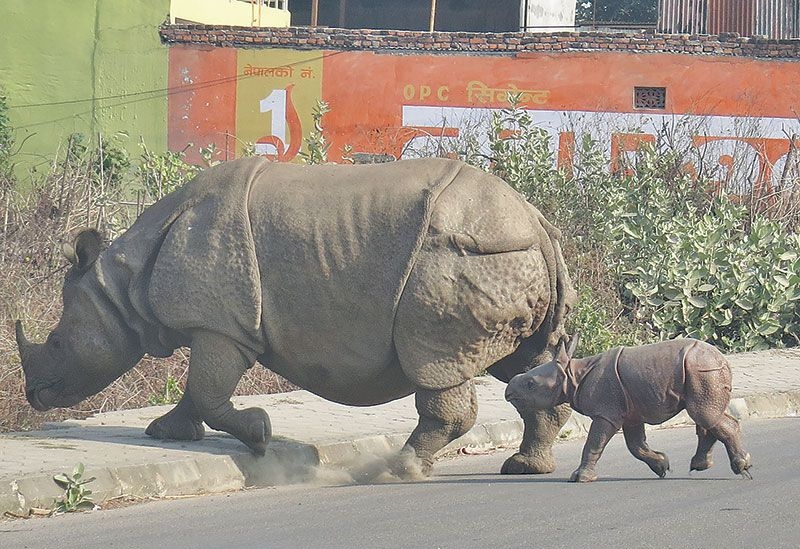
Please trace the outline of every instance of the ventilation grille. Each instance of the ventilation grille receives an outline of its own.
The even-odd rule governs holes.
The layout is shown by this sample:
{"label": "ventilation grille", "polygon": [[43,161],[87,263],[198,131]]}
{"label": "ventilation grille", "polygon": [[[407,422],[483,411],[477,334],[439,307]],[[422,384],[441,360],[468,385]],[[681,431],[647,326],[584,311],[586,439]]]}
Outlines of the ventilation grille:
{"label": "ventilation grille", "polygon": [[662,87],[634,87],[634,108],[639,109],[666,109],[666,88]]}

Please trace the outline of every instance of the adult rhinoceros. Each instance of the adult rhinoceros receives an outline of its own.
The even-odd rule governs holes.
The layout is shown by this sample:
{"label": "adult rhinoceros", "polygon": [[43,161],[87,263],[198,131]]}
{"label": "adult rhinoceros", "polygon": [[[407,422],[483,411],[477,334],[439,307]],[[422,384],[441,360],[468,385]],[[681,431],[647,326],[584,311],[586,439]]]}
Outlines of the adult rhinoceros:
{"label": "adult rhinoceros", "polygon": [[[242,374],[257,361],[301,387],[332,401],[361,406],[383,403],[414,393],[420,418],[404,449],[427,473],[437,451],[474,425],[477,407],[473,378],[485,370],[503,380],[548,360],[565,335],[563,322],[574,296],[558,242],[558,233],[532,205],[499,179],[460,162],[433,158],[365,166],[304,166],[271,163],[255,158],[228,162],[212,168],[147,209],[127,232],[105,247],[98,232],[84,231],[64,250],[72,263],[63,287],[63,316],[44,344],[29,343],[17,322],[17,338],[26,379],[28,400],[36,410],[70,406],[95,393],[134,366],[146,354],[168,357],[179,345],[192,348],[185,394],[175,408],[149,425],[146,433],[158,439],[199,440],[206,425],[231,434],[262,455],[272,434],[268,415],[262,408],[235,409],[229,400]],[[550,446],[570,411],[564,408],[526,415],[523,447],[502,466],[505,473],[546,472],[554,468]]]}

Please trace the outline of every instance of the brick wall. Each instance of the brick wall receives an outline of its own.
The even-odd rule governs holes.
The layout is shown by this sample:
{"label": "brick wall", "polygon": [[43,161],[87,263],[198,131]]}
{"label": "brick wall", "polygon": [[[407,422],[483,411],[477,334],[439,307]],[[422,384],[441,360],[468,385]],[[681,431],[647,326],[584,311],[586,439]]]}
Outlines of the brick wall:
{"label": "brick wall", "polygon": [[511,32],[507,33],[429,32],[393,30],[367,30],[299,27],[256,29],[202,25],[165,25],[160,30],[162,41],[168,44],[193,44],[222,47],[235,47],[345,50],[402,51],[446,54],[468,52],[480,55],[558,51],[599,51],[698,54],[783,59],[800,59],[800,40],[776,40],[754,37],[742,37],[735,33],[716,36],[700,35],[671,35],[648,32],[626,33],[584,32],[530,33]]}

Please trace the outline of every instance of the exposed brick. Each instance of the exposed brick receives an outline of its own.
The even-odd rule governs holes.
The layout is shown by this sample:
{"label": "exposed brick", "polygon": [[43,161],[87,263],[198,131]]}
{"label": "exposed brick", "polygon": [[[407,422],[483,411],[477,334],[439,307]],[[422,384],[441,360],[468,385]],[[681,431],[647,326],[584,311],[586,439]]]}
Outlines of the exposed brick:
{"label": "exposed brick", "polygon": [[345,50],[359,49],[377,51],[383,50],[453,52],[495,53],[500,52],[551,51],[597,51],[667,52],[672,53],[793,59],[800,59],[800,40],[773,40],[762,37],[742,37],[734,32],[717,36],[697,35],[664,35],[651,32],[617,33],[586,31],[574,31],[547,33],[506,32],[502,33],[437,32],[395,30],[366,30],[299,27],[256,29],[234,27],[190,24],[186,25],[163,25],[160,30],[162,41],[167,44],[198,44],[217,46],[246,45],[250,47],[307,49],[320,47]]}

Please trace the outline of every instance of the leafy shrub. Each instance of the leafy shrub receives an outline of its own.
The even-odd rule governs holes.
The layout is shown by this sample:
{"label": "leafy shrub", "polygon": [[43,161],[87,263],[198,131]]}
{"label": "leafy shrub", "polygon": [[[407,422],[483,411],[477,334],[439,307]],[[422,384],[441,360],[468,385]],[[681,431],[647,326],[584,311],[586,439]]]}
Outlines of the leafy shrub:
{"label": "leafy shrub", "polygon": [[634,344],[659,339],[689,336],[711,342],[727,350],[747,350],[797,344],[800,327],[800,236],[790,231],[797,219],[789,215],[766,217],[765,212],[796,211],[796,203],[770,203],[770,209],[750,196],[743,200],[727,196],[702,178],[683,172],[689,151],[677,150],[661,143],[641,147],[632,164],[612,174],[606,169],[609,164],[599,145],[587,137],[579,144],[574,174],[566,175],[555,168],[549,134],[534,125],[530,115],[516,105],[513,97],[510,106],[494,116],[489,136],[490,163],[473,151],[465,157],[504,178],[564,231],[563,244],[567,261],[579,288],[580,299],[569,321],[569,328],[582,334],[581,351],[588,355],[619,344]]}
{"label": "leafy shrub", "polygon": [[78,463],[75,467],[70,475],[63,473],[53,476],[54,482],[65,491],[61,499],[56,501],[52,514],[57,514],[87,510],[92,510],[98,508],[91,499],[92,491],[86,487],[87,485],[97,479],[95,477],[83,478],[85,467],[83,463]]}
{"label": "leafy shrub", "polygon": [[304,140],[308,152],[300,151],[300,156],[306,164],[322,164],[328,162],[328,153],[330,146],[326,139],[322,122],[324,115],[330,112],[330,107],[326,102],[318,100],[313,108],[311,114],[314,126],[314,128]]}
{"label": "leafy shrub", "polygon": [[645,244],[638,227],[649,222],[659,226],[658,233],[647,240],[651,253],[621,267],[625,288],[635,303],[637,317],[651,324],[663,339],[683,335],[699,338],[731,350],[746,350],[798,344],[797,335],[800,331],[800,275],[800,236],[786,233],[778,222],[756,217],[748,231],[742,229],[749,212],[721,196],[713,204],[711,212],[697,218],[679,217],[671,220],[646,218],[628,221],[629,226],[634,225],[625,241]]}
{"label": "leafy shrub", "polygon": [[[142,187],[146,194],[148,201],[154,201],[173,191],[199,174],[200,168],[185,161],[185,150],[176,152],[168,151],[161,153],[155,153],[146,147],[145,142],[140,143],[142,152],[137,170],[137,176]],[[210,160],[213,156],[214,151],[209,148],[203,150]]]}

